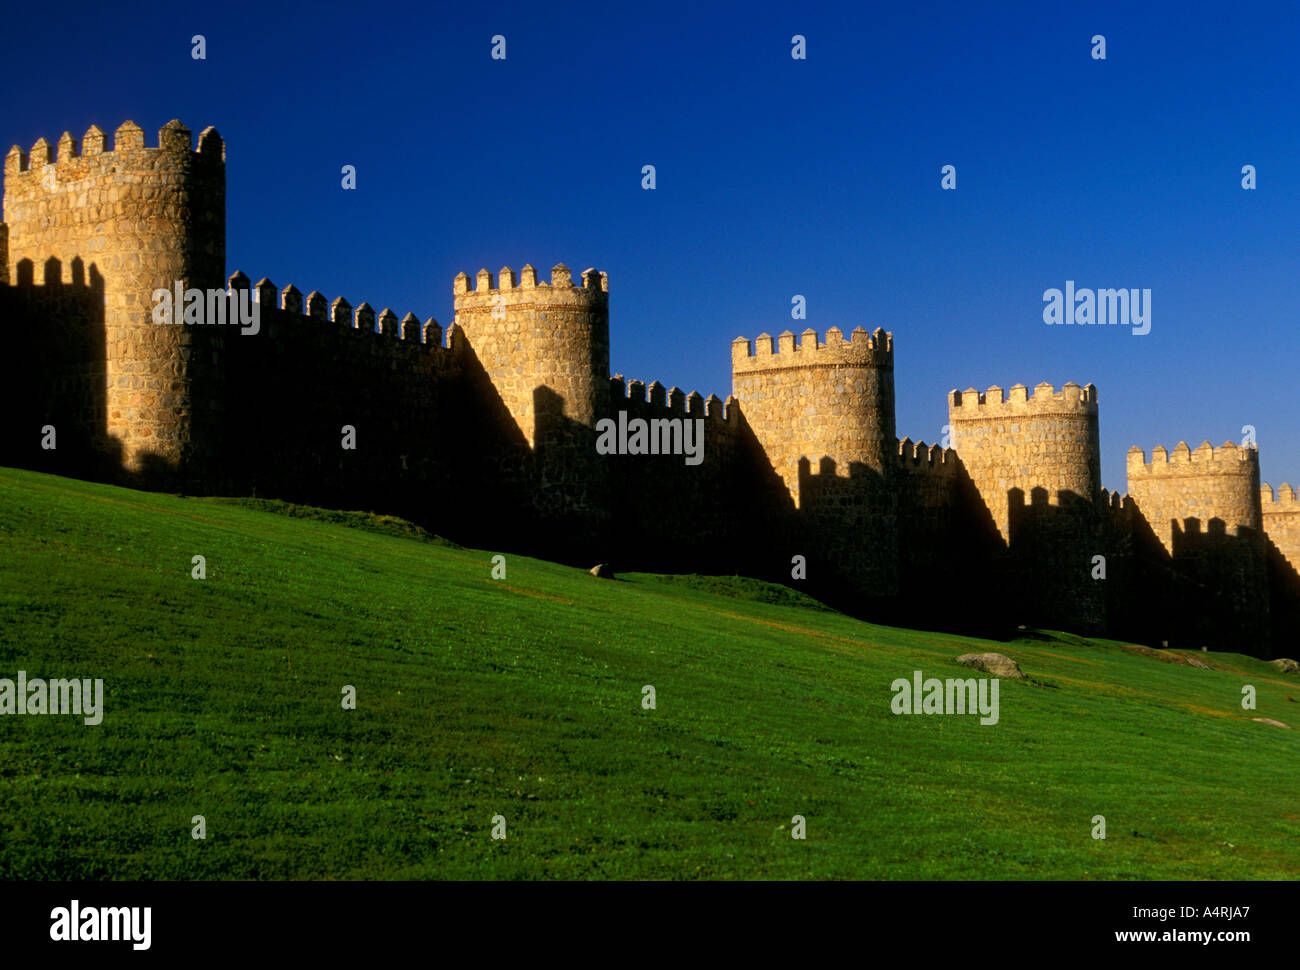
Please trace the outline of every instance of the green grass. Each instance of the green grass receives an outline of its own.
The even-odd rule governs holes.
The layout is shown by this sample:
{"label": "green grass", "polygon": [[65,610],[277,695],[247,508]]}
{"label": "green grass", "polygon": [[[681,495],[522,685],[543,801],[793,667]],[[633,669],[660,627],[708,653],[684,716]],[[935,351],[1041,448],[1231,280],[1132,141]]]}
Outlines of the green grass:
{"label": "green grass", "polygon": [[[1300,681],[1246,656],[1197,653],[1217,669],[1205,671],[1138,655],[1107,642],[1036,634],[1008,644],[868,625],[827,610],[793,591],[740,579],[635,575],[600,581],[579,570],[511,555],[505,580],[490,578],[492,553],[445,545],[403,523],[367,515],[145,493],[0,469],[0,677],[104,677],[106,715],[98,728],[73,717],[0,717],[0,878],[909,878],[1282,879],[1300,876],[1300,733],[1252,721],[1266,716],[1300,728]],[[975,716],[893,716],[889,684],[897,677],[964,675],[954,656],[987,649],[1013,656],[1034,682],[1001,682],[999,724],[982,727]],[[1258,688],[1258,711],[1240,709],[1242,684]],[[356,685],[358,710],[341,710],[341,687]],[[789,838],[793,815],[807,817],[807,841]],[[191,816],[206,816],[207,840],[190,839]],[[207,580],[189,578],[194,554],[207,557]],[[641,709],[642,685],[655,685],[658,709]],[[508,839],[490,839],[494,815],[506,817]],[[1095,814],[1107,819],[1107,840],[1090,838]]]}

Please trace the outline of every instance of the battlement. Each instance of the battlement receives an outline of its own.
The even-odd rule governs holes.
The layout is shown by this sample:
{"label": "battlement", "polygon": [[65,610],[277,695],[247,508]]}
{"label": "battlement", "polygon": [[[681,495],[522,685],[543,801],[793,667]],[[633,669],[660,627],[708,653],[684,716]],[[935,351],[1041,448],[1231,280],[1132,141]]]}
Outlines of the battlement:
{"label": "battlement", "polygon": [[1258,472],[1258,450],[1252,447],[1241,447],[1230,441],[1215,449],[1206,440],[1193,451],[1185,442],[1180,441],[1171,452],[1160,446],[1152,448],[1151,461],[1147,463],[1143,449],[1134,445],[1127,454],[1127,472],[1130,477],[1169,477],[1239,475],[1249,476]]}
{"label": "battlement", "polygon": [[928,446],[922,441],[914,442],[905,437],[897,442],[897,453],[898,465],[907,471],[951,473],[955,472],[960,464],[957,454],[953,449],[945,449],[937,445]]}
{"label": "battlement", "polygon": [[1113,512],[1120,512],[1133,507],[1133,500],[1129,494],[1102,488],[1099,494],[1098,503],[1103,510]]}
{"label": "battlement", "polygon": [[454,303],[457,309],[480,310],[485,307],[537,304],[605,306],[608,299],[608,274],[590,267],[582,272],[579,283],[574,283],[570,269],[561,262],[552,268],[550,282],[539,281],[535,268],[527,264],[521,269],[518,279],[511,267],[503,267],[496,276],[485,268],[476,273],[474,289],[470,289],[470,277],[464,272],[458,273],[453,282]]}
{"label": "battlement", "polygon": [[255,301],[262,307],[385,338],[400,339],[403,343],[425,345],[431,350],[453,349],[455,339],[455,326],[448,333],[447,346],[443,345],[443,327],[431,316],[422,324],[414,314],[409,312],[399,320],[394,311],[385,307],[377,316],[370,304],[363,302],[355,307],[341,295],[329,303],[319,291],[312,291],[304,298],[300,290],[291,284],[279,289],[266,277],[251,285],[247,274],[237,271],[228,278],[227,287],[231,297],[239,290],[251,290]]}
{"label": "battlement", "polygon": [[983,393],[971,387],[964,391],[955,390],[949,391],[949,407],[952,417],[959,418],[1010,415],[1076,413],[1097,413],[1098,389],[1090,383],[1082,387],[1075,382],[1066,382],[1059,391],[1050,383],[1044,382],[1035,386],[1031,395],[1025,385],[1017,383],[1005,391],[997,385],[991,386]]}
{"label": "battlement", "polygon": [[1276,499],[1274,497],[1273,488],[1266,482],[1261,485],[1261,502],[1264,514],[1290,512],[1300,512],[1300,500],[1297,496],[1296,491],[1289,483],[1284,482],[1277,490]]}
{"label": "battlement", "polygon": [[225,161],[225,144],[217,130],[210,126],[200,133],[197,149],[193,149],[191,131],[178,120],[174,119],[158,130],[156,145],[146,147],[144,131],[132,121],[126,121],[114,131],[112,150],[106,150],[106,135],[98,126],[92,125],[79,141],[65,130],[54,147],[42,136],[27,153],[18,145],[13,145],[5,157],[5,179],[45,178],[48,165],[54,164],[55,177],[61,181],[85,177],[102,172],[109,165],[149,170],[148,155],[163,153],[175,156],[201,155],[204,160]]}
{"label": "battlement", "polygon": [[820,340],[816,330],[809,328],[802,333],[797,344],[795,334],[787,330],[776,338],[764,332],[751,343],[748,338],[738,337],[732,343],[733,372],[737,373],[811,366],[893,366],[892,334],[880,328],[871,333],[859,326],[852,331],[847,341],[839,327],[828,328],[824,342]]}
{"label": "battlement", "polygon": [[714,395],[705,398],[695,391],[687,394],[676,387],[667,389],[657,380],[647,384],[638,380],[627,380],[620,373],[610,377],[610,407],[612,413],[626,407],[634,410],[638,416],[651,417],[704,418],[710,424],[722,424],[737,425],[739,420],[738,401],[731,395],[724,402]]}

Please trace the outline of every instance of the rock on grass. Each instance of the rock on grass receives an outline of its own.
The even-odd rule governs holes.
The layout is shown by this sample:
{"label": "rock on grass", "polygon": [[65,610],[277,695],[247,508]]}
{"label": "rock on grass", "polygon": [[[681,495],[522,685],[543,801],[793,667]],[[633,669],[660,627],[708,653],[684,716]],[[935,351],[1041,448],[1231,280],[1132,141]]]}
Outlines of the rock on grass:
{"label": "rock on grass", "polygon": [[1026,679],[1026,675],[1021,670],[1016,662],[1010,658],[998,653],[964,654],[956,658],[957,663],[990,673],[995,676],[1010,679]]}

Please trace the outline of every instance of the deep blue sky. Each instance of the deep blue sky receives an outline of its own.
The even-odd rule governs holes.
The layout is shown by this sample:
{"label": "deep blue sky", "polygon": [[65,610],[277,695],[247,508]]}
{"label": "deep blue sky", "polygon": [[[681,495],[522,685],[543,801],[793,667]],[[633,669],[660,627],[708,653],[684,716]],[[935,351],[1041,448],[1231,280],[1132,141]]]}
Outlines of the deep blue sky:
{"label": "deep blue sky", "polygon": [[[448,322],[452,278],[459,270],[593,265],[610,273],[613,371],[725,397],[730,390],[729,341],[767,331],[884,326],[895,333],[898,433],[935,442],[952,387],[1093,381],[1100,388],[1103,483],[1122,490],[1127,447],[1239,440],[1243,424],[1256,426],[1265,481],[1300,480],[1300,410],[1293,401],[1297,357],[1297,228],[1300,224],[1300,4],[1280,3],[1054,4],[527,4],[169,5],[14,6],[5,17],[0,135],[5,145],[134,120],[150,133],[175,116],[196,132],[213,123],[228,141],[228,270]],[[1154,324],[1143,338],[1120,328],[1047,327],[1042,321],[1042,292],[1071,278],[1081,286],[1151,288]],[[958,191],[940,191],[941,165],[957,166]],[[358,191],[340,189],[341,165],[357,165]],[[792,294],[807,296],[808,321],[790,320]],[[207,36],[207,61],[190,59],[190,37]],[[790,37],[807,36],[807,61],[790,59]],[[658,189],[641,190],[641,165],[657,166]],[[1258,168],[1258,190],[1240,188],[1242,165]],[[490,37],[507,37],[507,60],[490,59]],[[1090,37],[1105,34],[1107,60],[1090,58]]]}

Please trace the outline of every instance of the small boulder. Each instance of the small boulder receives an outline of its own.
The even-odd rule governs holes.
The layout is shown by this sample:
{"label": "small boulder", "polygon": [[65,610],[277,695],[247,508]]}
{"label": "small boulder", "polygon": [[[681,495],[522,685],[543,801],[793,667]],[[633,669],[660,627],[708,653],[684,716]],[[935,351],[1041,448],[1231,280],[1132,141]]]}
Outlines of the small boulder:
{"label": "small boulder", "polygon": [[1282,673],[1289,674],[1300,673],[1300,663],[1293,659],[1287,658],[1279,658],[1269,662]]}
{"label": "small boulder", "polygon": [[593,567],[589,570],[590,574],[596,577],[601,578],[614,579],[614,572],[608,563],[602,563]]}
{"label": "small boulder", "polygon": [[956,659],[959,664],[984,671],[998,677],[1010,679],[1026,679],[1026,675],[1021,670],[1016,662],[1010,658],[997,653],[985,653],[981,654],[968,654],[960,656]]}
{"label": "small boulder", "polygon": [[1256,717],[1251,720],[1274,726],[1290,729],[1290,727],[1284,723],[1273,719],[1268,718]]}
{"label": "small boulder", "polygon": [[[1210,670],[1215,669],[1207,663],[1198,658],[1183,655],[1166,649],[1158,650],[1138,644],[1120,644],[1120,648],[1126,651],[1168,663],[1174,663],[1199,669]],[[1164,645],[1167,649],[1167,641]]]}

